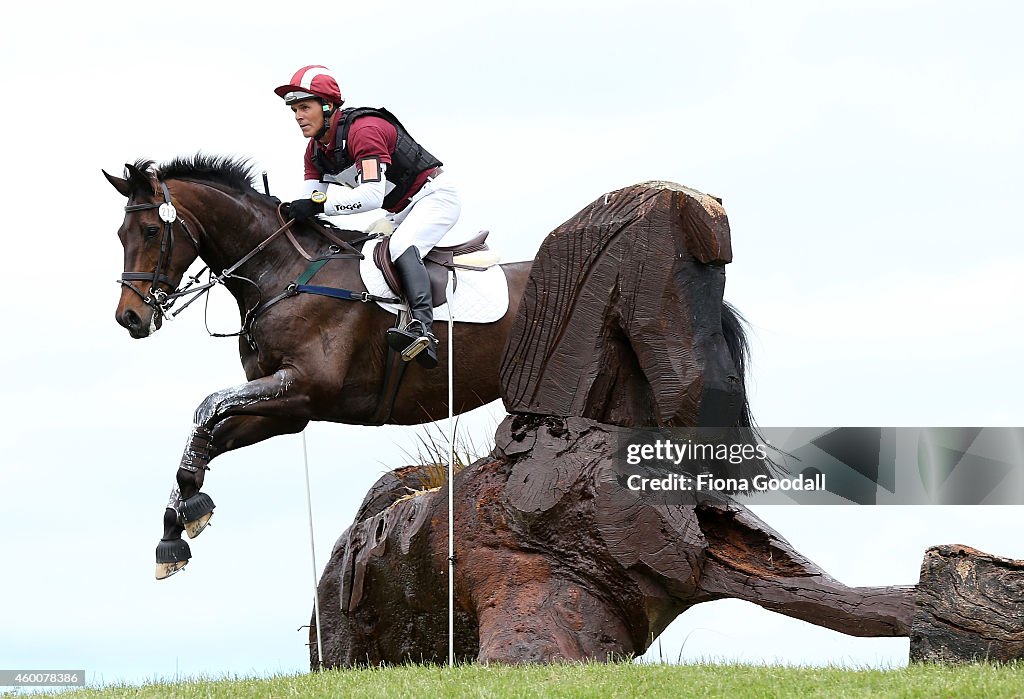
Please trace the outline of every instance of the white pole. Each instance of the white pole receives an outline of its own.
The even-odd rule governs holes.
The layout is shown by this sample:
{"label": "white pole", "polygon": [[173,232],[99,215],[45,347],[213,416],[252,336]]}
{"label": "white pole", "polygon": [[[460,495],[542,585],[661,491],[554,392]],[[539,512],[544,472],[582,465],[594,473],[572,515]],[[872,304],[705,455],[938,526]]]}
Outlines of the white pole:
{"label": "white pole", "polygon": [[316,562],[314,532],[311,502],[311,495],[307,445],[305,431],[303,429],[302,436],[303,453],[304,457],[308,518],[311,548],[311,554],[313,578],[315,622],[317,639],[318,661],[318,669],[323,670],[323,656],[318,593],[317,568]]}
{"label": "white pole", "polygon": [[449,456],[448,479],[448,544],[449,568],[448,573],[449,615],[449,647],[448,660],[449,668],[454,666],[454,513],[454,494],[455,432],[453,400],[453,355],[454,315],[452,307],[452,303],[454,288],[454,270],[451,274],[452,284],[448,299],[449,320],[448,325],[448,394],[449,416]]}

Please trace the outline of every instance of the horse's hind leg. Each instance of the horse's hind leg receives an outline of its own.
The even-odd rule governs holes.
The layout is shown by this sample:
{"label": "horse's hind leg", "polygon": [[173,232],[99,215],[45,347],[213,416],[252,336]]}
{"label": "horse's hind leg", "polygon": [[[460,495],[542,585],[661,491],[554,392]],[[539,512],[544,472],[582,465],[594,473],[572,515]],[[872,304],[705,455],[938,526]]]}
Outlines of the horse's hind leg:
{"label": "horse's hind leg", "polygon": [[914,612],[916,586],[864,587],[849,587],[834,579],[800,554],[780,535],[745,508],[735,503],[728,506],[703,503],[696,508],[699,523],[708,545],[699,585],[700,590],[716,598],[729,597],[752,602],[773,611],[854,636],[875,637],[908,636]]}

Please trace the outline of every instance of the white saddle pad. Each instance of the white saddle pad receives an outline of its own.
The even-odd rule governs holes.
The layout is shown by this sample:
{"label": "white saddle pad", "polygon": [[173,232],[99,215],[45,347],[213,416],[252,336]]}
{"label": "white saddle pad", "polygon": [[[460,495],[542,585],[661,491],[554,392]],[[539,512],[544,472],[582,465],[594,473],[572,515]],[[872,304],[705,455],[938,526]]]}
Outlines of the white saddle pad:
{"label": "white saddle pad", "polygon": [[[435,321],[447,321],[452,314],[456,322],[487,323],[498,321],[506,314],[509,304],[507,279],[499,264],[480,271],[459,269],[455,270],[456,281],[454,294],[452,279],[450,273],[446,293],[447,303],[433,309]],[[395,293],[388,287],[383,274],[373,262],[374,247],[382,241],[368,241],[363,248],[364,258],[360,263],[360,272],[362,280],[370,294],[385,297],[394,297]],[[377,302],[384,309],[397,315],[403,305]]]}

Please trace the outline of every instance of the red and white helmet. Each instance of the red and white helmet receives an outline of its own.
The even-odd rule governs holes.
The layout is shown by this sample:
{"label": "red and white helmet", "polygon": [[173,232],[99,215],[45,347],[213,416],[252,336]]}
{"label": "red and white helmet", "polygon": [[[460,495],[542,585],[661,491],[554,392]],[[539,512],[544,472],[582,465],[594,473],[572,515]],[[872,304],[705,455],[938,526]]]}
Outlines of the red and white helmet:
{"label": "red and white helmet", "polygon": [[329,69],[321,65],[310,65],[299,69],[292,77],[289,83],[281,86],[274,90],[276,94],[284,99],[285,103],[289,105],[304,99],[319,98],[327,102],[340,106],[344,101],[337,81]]}

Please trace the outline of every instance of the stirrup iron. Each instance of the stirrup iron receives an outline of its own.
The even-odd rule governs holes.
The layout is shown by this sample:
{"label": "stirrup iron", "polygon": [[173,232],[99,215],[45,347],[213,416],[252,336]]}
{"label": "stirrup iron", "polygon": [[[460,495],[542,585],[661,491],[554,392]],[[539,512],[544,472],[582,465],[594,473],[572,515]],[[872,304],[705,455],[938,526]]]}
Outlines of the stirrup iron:
{"label": "stirrup iron", "polygon": [[426,334],[416,339],[403,350],[401,354],[402,360],[406,362],[411,361],[431,344],[431,340]]}

